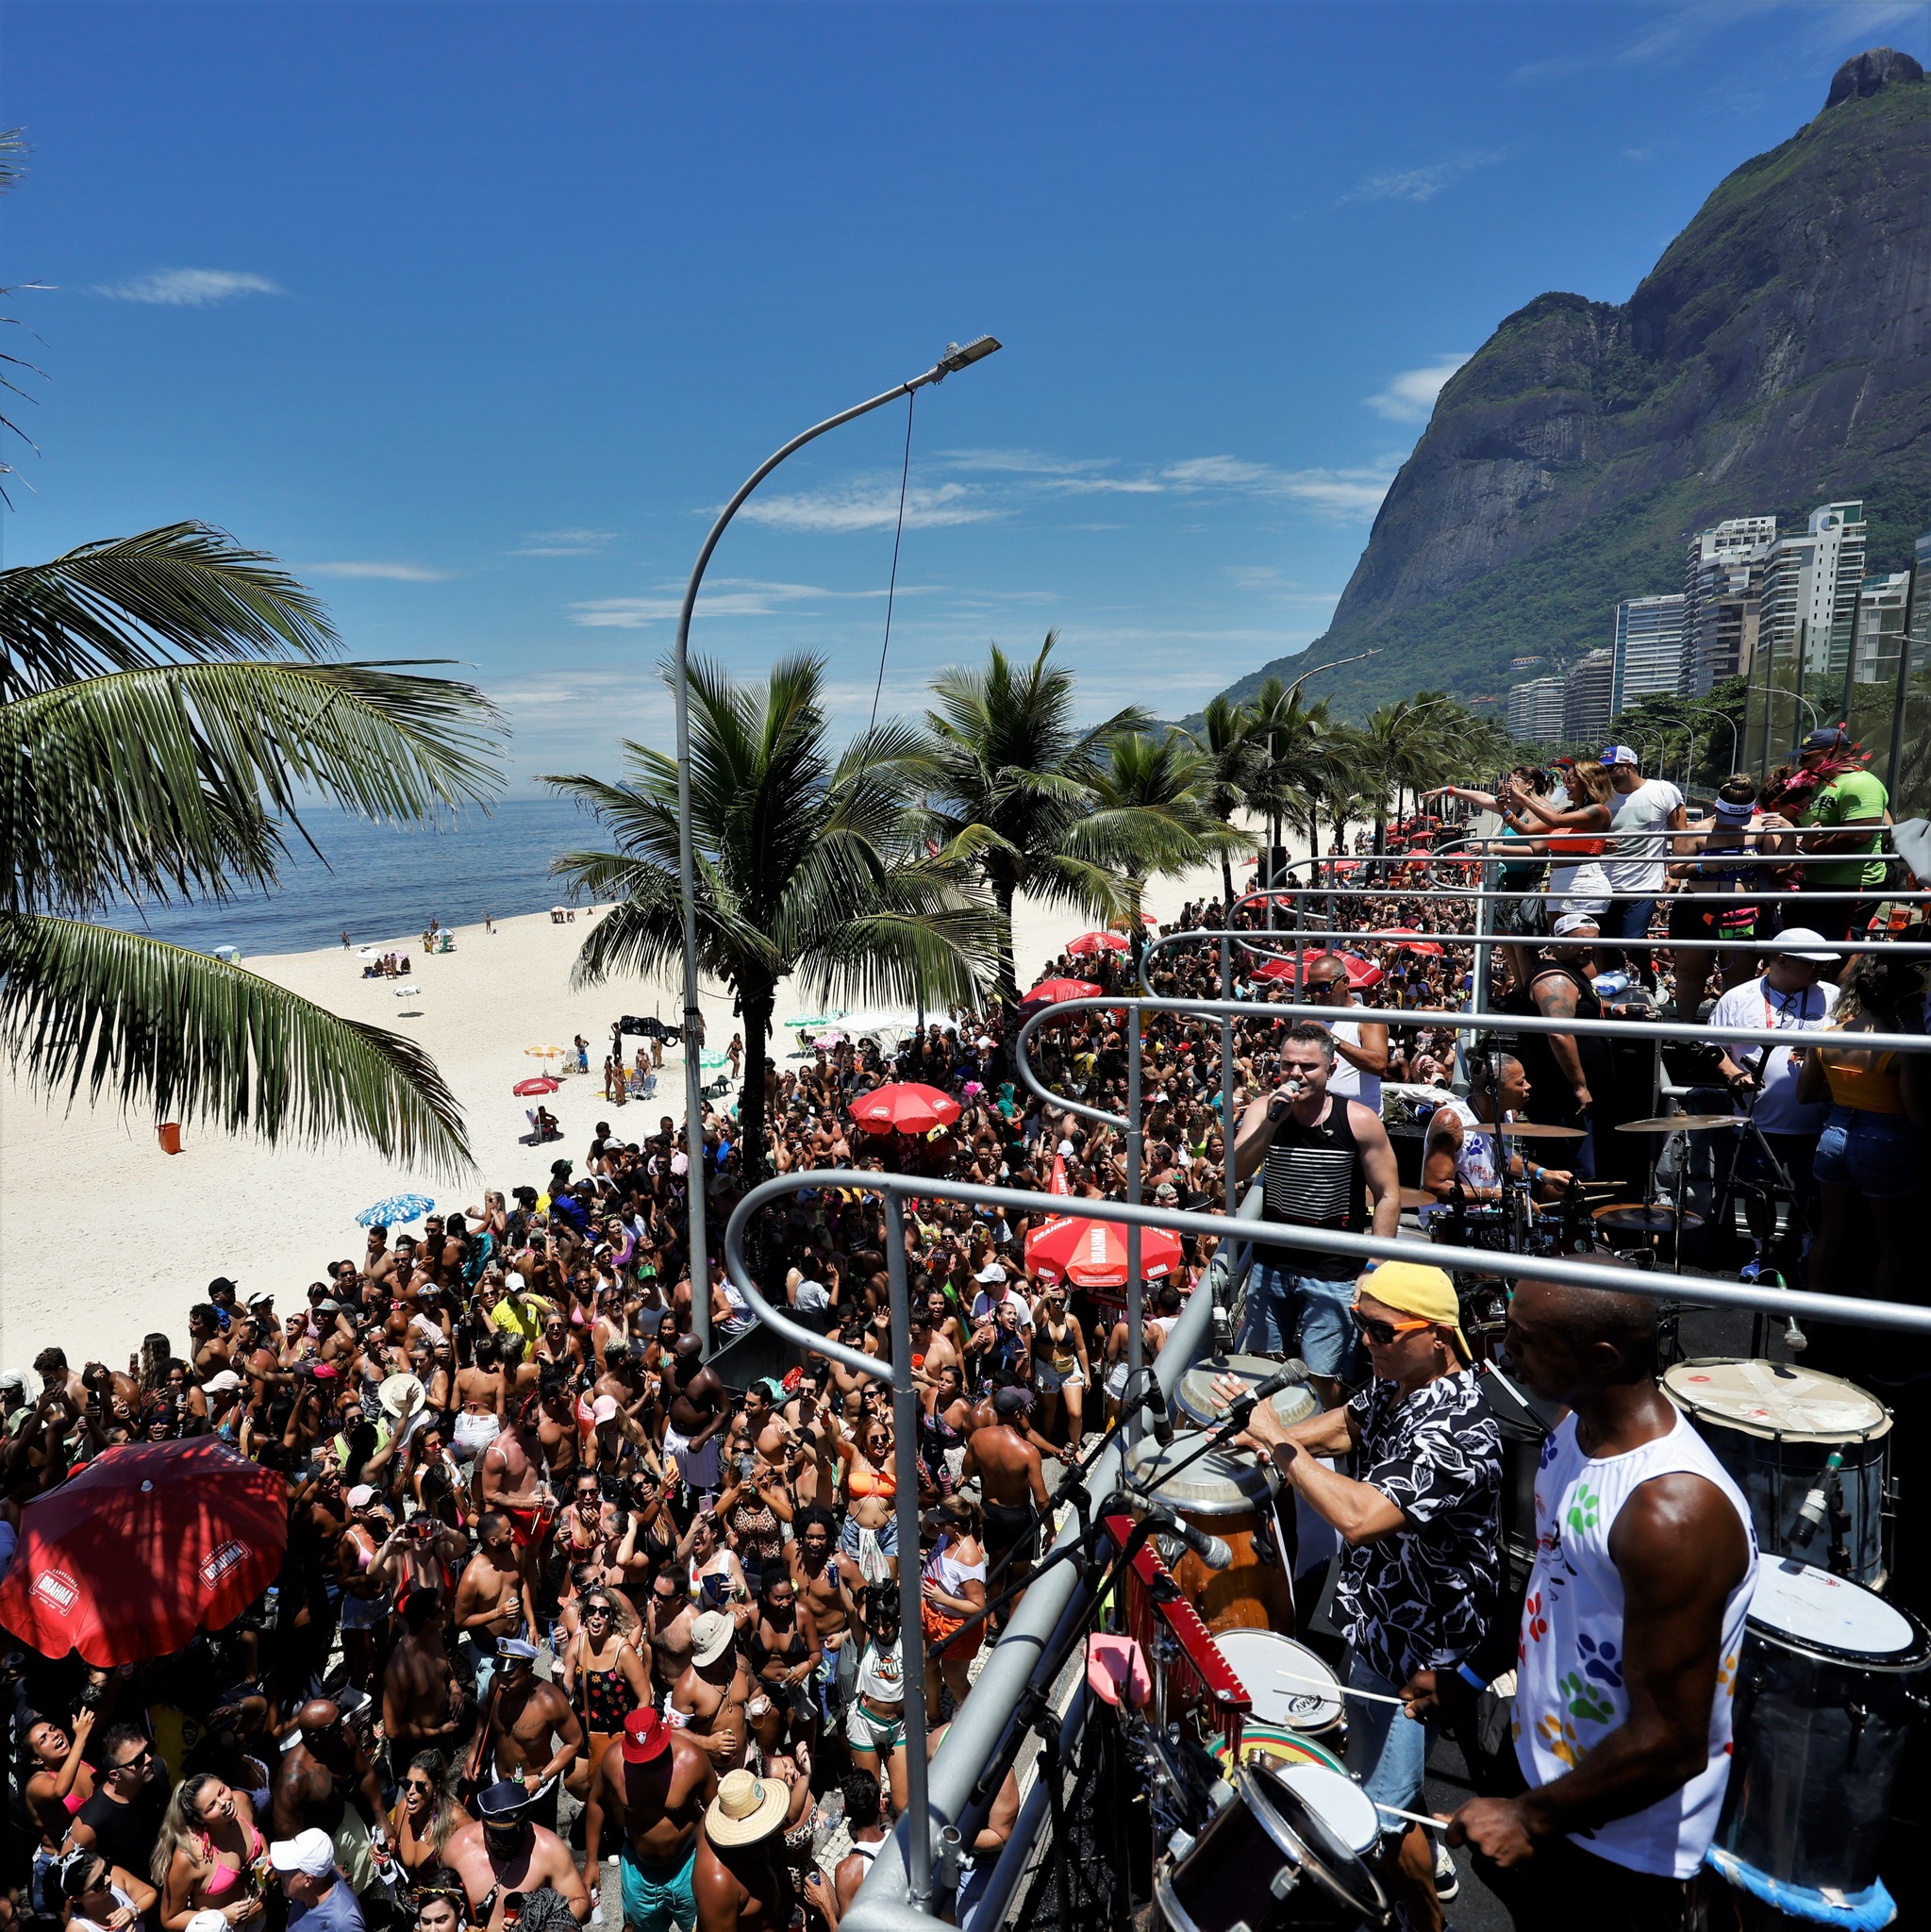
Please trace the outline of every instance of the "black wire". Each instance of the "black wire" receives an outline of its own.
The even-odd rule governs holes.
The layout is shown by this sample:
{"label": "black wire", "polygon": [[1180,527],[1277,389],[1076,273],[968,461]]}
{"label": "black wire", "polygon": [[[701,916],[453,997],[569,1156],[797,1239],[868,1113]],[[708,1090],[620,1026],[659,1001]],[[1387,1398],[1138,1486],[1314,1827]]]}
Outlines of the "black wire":
{"label": "black wire", "polygon": [[900,496],[888,596],[888,606],[884,637],[868,732],[874,728],[889,645],[895,596],[895,583],[904,525],[916,391],[907,394],[907,421]]}

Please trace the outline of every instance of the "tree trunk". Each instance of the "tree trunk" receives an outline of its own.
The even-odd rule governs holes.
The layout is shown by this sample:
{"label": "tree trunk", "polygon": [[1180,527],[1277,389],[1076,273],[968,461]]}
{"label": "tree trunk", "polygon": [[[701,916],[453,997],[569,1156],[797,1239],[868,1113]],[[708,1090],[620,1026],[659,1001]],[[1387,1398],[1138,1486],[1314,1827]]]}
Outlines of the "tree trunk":
{"label": "tree trunk", "polygon": [[998,988],[1003,1003],[1015,1008],[1019,998],[1016,978],[1016,959],[1012,919],[1016,890],[1011,883],[995,878],[991,883],[995,905],[1002,925],[998,945]]}
{"label": "tree trunk", "polygon": [[1231,912],[1235,898],[1230,854],[1224,847],[1221,855],[1224,887],[1224,899],[1223,904],[1224,917]]}
{"label": "tree trunk", "polygon": [[753,991],[741,990],[741,1005],[745,1044],[744,1075],[741,1091],[739,1132],[744,1177],[750,1186],[766,1177],[766,1076],[769,1060],[769,1041],[774,1005],[774,989],[767,988]]}

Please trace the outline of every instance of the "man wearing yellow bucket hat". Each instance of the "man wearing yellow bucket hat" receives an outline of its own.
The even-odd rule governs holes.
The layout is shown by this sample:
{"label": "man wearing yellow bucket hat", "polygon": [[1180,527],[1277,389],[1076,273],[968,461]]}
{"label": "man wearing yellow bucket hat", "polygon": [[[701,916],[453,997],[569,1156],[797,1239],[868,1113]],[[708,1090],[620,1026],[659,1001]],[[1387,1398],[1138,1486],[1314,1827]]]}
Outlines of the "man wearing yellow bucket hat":
{"label": "man wearing yellow bucket hat", "polygon": [[[1499,1430],[1479,1398],[1454,1284],[1442,1269],[1392,1260],[1359,1277],[1352,1316],[1370,1360],[1373,1378],[1350,1402],[1288,1426],[1265,1404],[1256,1408],[1240,1441],[1270,1458],[1286,1482],[1342,1540],[1333,1615],[1349,1641],[1347,1682],[1352,1688],[1392,1700],[1418,1668],[1452,1671],[1480,1644],[1495,1613],[1499,1587],[1497,1540],[1501,1468]],[[1420,1809],[1428,1738],[1423,1726],[1390,1702],[1352,1702],[1347,1765],[1377,1806]],[[1433,1843],[1415,1826],[1384,1861],[1389,1881],[1402,1894],[1413,1924],[1440,1924]],[[1353,1453],[1358,1476],[1345,1476],[1321,1459]],[[1384,1811],[1390,1840],[1404,1828]]]}

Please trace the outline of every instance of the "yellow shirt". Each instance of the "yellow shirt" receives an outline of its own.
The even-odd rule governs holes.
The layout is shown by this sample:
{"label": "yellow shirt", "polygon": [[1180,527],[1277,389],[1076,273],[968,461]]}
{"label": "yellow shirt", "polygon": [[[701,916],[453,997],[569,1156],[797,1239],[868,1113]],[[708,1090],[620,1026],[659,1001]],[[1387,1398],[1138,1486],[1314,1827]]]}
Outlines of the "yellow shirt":
{"label": "yellow shirt", "polygon": [[490,1313],[491,1324],[507,1333],[518,1336],[527,1341],[534,1341],[541,1332],[545,1315],[551,1311],[552,1304],[543,1298],[531,1294],[507,1293]]}

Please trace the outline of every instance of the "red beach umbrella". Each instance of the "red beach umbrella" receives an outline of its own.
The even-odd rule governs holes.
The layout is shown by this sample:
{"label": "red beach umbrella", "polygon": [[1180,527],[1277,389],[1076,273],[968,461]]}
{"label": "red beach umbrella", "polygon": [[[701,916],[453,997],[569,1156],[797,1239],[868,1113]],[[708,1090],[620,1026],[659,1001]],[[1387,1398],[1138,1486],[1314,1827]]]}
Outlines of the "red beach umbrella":
{"label": "red beach umbrella", "polygon": [[515,1085],[511,1091],[518,1097],[528,1097],[551,1094],[559,1091],[560,1081],[549,1076],[539,1076],[524,1080]]}
{"label": "red beach umbrella", "polygon": [[[1352,954],[1343,953],[1339,955],[1343,963],[1350,990],[1362,991],[1379,984],[1385,975],[1381,968]],[[1294,959],[1274,957],[1256,968],[1252,976],[1257,980],[1296,982],[1301,971]]]}
{"label": "red beach umbrella", "polygon": [[1062,977],[1043,979],[1023,996],[1021,1006],[1027,1008],[1054,1004],[1063,1001],[1098,996],[1104,992],[1104,989],[1096,983]]}
{"label": "red beach umbrella", "polygon": [[1064,949],[1067,954],[1076,957],[1094,955],[1102,951],[1124,953],[1129,950],[1129,941],[1123,935],[1109,931],[1090,931],[1080,935],[1069,941]]}
{"label": "red beach umbrella", "polygon": [[[1126,1284],[1126,1230],[1124,1224],[1082,1217],[1057,1218],[1025,1237],[1026,1270],[1048,1282],[1067,1280],[1082,1288],[1121,1288]],[[1141,1277],[1149,1281],[1161,1279],[1182,1268],[1180,1238],[1165,1229],[1141,1228]]]}
{"label": "red beach umbrella", "polygon": [[1398,949],[1407,950],[1421,956],[1433,957],[1443,957],[1444,949],[1440,943],[1426,938],[1416,929],[1407,928],[1394,928],[1361,936],[1370,940],[1397,942]]}
{"label": "red beach umbrella", "polygon": [[922,1135],[955,1123],[961,1113],[960,1102],[933,1087],[913,1081],[884,1085],[857,1098],[848,1108],[854,1121],[869,1132]]}
{"label": "red beach umbrella", "polygon": [[87,1663],[103,1668],[164,1656],[185,1648],[199,1628],[221,1628],[238,1617],[279,1572],[287,1542],[287,1489],[282,1479],[211,1437],[110,1447],[55,1490],[22,1508],[18,1551],[0,1587],[0,1624],[41,1655],[58,1658],[75,1649]]}

